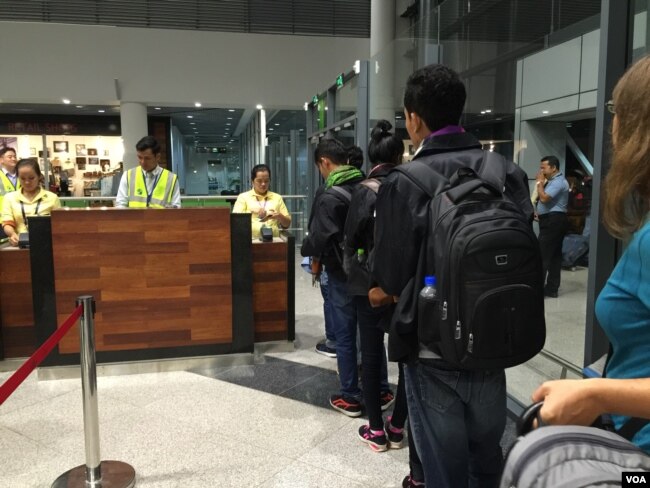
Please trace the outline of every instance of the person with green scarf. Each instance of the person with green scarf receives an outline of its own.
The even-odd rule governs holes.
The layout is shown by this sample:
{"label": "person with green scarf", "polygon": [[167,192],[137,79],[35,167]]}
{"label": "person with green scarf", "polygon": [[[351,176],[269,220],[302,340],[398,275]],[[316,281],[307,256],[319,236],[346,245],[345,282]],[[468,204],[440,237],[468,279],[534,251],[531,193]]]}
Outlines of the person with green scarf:
{"label": "person with green scarf", "polygon": [[347,290],[347,278],[343,269],[343,253],[342,248],[345,224],[354,187],[363,180],[364,174],[357,168],[347,164],[348,154],[344,144],[333,138],[323,138],[314,151],[314,161],[325,181],[324,190],[318,194],[312,206],[308,227],[309,232],[302,245],[301,252],[302,256],[310,256],[320,261],[328,275],[329,299],[331,305],[336,343],[337,362],[340,384],[340,392],[330,397],[330,405],[336,410],[350,417],[357,417],[362,414],[361,391],[358,385],[357,354],[357,325],[356,308]]}

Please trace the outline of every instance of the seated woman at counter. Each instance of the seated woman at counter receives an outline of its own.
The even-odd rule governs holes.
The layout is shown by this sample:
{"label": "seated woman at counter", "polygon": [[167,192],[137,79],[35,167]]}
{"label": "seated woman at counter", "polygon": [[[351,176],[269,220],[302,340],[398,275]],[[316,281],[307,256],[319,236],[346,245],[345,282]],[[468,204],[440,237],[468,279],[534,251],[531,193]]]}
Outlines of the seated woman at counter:
{"label": "seated woman at counter", "polygon": [[268,227],[272,228],[274,236],[278,236],[281,229],[285,229],[289,227],[291,223],[291,217],[284,203],[282,198],[279,194],[269,191],[269,187],[271,174],[270,169],[267,165],[260,164],[253,167],[251,173],[251,177],[253,188],[249,191],[240,194],[237,199],[233,208],[233,213],[250,213],[252,225],[252,237],[256,238],[260,236],[260,231],[261,227]]}
{"label": "seated woman at counter", "polygon": [[16,168],[21,187],[18,191],[12,192],[5,195],[3,202],[1,218],[3,230],[9,238],[10,245],[18,246],[19,235],[28,231],[27,217],[36,216],[49,216],[53,208],[60,208],[61,204],[57,195],[42,188],[43,177],[38,162],[33,159],[21,159],[17,164]]}

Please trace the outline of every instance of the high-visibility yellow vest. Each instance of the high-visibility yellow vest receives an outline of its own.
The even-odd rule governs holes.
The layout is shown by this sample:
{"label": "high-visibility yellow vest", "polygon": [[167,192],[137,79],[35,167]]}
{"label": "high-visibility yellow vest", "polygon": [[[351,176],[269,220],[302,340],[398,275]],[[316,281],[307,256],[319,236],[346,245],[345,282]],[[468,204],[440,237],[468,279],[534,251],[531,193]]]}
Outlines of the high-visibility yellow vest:
{"label": "high-visibility yellow vest", "polygon": [[1,169],[0,172],[0,212],[2,209],[2,205],[3,199],[5,194],[11,192],[18,190],[21,188],[20,182],[17,178],[17,180],[15,188],[11,181]]}
{"label": "high-visibility yellow vest", "polygon": [[142,169],[138,167],[127,170],[127,175],[128,197],[129,201],[128,208],[164,208],[171,205],[174,186],[177,182],[177,176],[173,173],[163,168],[157,180],[150,196],[148,194],[144,176]]}

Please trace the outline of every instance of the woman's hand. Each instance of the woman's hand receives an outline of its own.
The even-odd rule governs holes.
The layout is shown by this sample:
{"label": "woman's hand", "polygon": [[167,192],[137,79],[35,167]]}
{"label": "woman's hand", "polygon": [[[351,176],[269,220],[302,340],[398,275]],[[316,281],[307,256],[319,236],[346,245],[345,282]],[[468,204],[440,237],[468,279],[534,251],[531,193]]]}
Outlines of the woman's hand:
{"label": "woman's hand", "polygon": [[17,247],[19,243],[19,235],[16,233],[15,233],[9,236],[9,242],[11,246]]}
{"label": "woman's hand", "polygon": [[598,385],[599,379],[587,379],[585,380],[568,380],[548,381],[539,386],[532,396],[534,402],[544,401],[544,405],[539,413],[544,423],[560,425],[579,425],[590,426],[603,411],[598,400]]}

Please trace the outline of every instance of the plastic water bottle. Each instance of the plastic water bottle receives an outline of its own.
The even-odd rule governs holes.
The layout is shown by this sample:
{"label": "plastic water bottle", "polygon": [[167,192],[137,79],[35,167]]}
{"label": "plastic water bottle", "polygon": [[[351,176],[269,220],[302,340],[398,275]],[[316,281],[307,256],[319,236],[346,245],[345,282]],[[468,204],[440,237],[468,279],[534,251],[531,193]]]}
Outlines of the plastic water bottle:
{"label": "plastic water bottle", "polygon": [[426,276],[424,280],[424,287],[420,292],[420,296],[424,301],[434,303],[434,305],[437,300],[436,277],[434,276]]}

